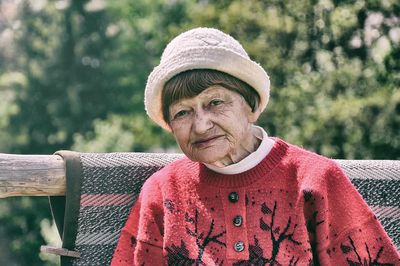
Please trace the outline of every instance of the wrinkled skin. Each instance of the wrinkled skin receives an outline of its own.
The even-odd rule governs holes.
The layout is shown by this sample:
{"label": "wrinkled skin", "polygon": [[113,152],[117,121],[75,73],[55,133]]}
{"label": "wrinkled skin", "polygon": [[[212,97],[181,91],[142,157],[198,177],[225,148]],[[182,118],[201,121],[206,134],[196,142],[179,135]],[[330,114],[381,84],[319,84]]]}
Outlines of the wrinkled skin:
{"label": "wrinkled skin", "polygon": [[208,88],[193,98],[183,99],[170,105],[169,107],[170,115],[170,126],[177,142],[185,155],[192,160],[214,165],[218,167],[226,166],[237,162],[241,160],[256,149],[260,145],[260,140],[255,136],[256,132],[252,125],[258,118],[261,113],[257,110],[252,112],[251,108],[240,94],[220,86],[215,85]]}

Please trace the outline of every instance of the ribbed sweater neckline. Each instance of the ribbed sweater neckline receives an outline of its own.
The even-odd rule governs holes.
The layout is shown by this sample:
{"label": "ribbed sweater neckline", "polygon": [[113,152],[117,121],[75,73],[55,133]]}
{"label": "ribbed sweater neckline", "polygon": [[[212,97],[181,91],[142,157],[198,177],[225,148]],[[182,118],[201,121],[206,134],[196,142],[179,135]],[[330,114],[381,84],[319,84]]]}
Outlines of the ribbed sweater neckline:
{"label": "ribbed sweater neckline", "polygon": [[252,168],[247,171],[241,173],[229,175],[217,173],[209,169],[204,165],[200,163],[200,182],[208,185],[215,186],[223,188],[236,187],[245,187],[250,185],[265,177],[275,166],[279,163],[286,153],[288,148],[288,144],[282,140],[278,138],[274,138],[275,143],[272,149],[268,155],[256,166]]}

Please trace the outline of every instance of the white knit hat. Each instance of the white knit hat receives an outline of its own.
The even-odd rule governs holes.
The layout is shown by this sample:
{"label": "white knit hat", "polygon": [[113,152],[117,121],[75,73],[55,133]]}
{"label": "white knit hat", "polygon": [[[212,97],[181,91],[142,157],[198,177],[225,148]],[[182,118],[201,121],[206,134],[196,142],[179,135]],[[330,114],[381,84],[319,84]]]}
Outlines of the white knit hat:
{"label": "white knit hat", "polygon": [[150,118],[166,130],[171,131],[170,127],[163,118],[162,103],[162,90],[166,82],[176,75],[187,70],[198,69],[212,69],[227,73],[245,82],[254,88],[258,93],[260,97],[259,109],[262,112],[267,105],[269,98],[269,94],[270,82],[269,77],[263,68],[257,63],[251,60],[248,55],[239,42],[230,36],[216,29],[210,28],[196,28],[180,34],[176,37],[168,44],[163,53],[161,59],[160,64],[154,68],[148,78],[145,90],[145,108]]}

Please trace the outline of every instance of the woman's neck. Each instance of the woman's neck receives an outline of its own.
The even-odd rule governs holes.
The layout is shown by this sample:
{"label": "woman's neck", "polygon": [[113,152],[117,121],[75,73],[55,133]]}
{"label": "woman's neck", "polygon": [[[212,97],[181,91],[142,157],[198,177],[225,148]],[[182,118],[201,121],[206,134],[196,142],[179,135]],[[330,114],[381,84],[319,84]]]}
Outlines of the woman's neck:
{"label": "woman's neck", "polygon": [[239,144],[235,152],[226,157],[221,160],[208,164],[217,167],[225,167],[239,162],[250,155],[252,153],[259,147],[263,137],[262,131],[257,127],[253,125],[249,128],[249,133]]}
{"label": "woman's neck", "polygon": [[273,139],[269,138],[265,130],[260,127],[254,126],[253,125],[253,129],[254,135],[258,140],[257,146],[254,151],[250,153],[241,160],[237,162],[232,164],[219,166],[214,164],[205,164],[207,168],[219,173],[226,174],[235,174],[243,172],[248,170],[252,168],[266,157],[276,142]]}

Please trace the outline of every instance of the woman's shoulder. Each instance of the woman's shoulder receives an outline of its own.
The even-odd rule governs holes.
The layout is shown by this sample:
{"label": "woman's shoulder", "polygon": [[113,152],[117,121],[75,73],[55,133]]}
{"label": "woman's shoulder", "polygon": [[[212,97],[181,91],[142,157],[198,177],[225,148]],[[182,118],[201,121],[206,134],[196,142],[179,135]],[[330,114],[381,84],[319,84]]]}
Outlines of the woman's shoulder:
{"label": "woman's shoulder", "polygon": [[279,166],[276,170],[280,175],[285,174],[290,179],[296,179],[297,185],[298,188],[303,191],[312,191],[324,194],[328,186],[347,186],[349,182],[347,177],[336,162],[332,159],[318,154],[317,153],[296,145],[288,143],[280,139],[276,139],[276,145],[286,145],[285,154],[279,164]]}
{"label": "woman's shoulder", "polygon": [[342,171],[340,167],[333,159],[319,154],[313,151],[304,148],[298,145],[288,143],[281,139],[275,139],[278,143],[280,142],[287,146],[286,153],[283,160],[283,164],[289,166],[287,167],[295,168],[298,173],[302,176],[315,176],[328,175],[333,173],[335,174],[339,173],[342,174]]}
{"label": "woman's shoulder", "polygon": [[288,147],[287,150],[287,154],[286,159],[296,162],[302,165],[305,165],[309,167],[311,166],[328,167],[334,167],[337,165],[335,161],[331,158],[321,155],[315,152],[316,151],[309,150],[299,145],[289,143],[281,139],[277,138],[276,137],[276,141],[282,143]]}
{"label": "woman's shoulder", "polygon": [[156,172],[150,176],[146,182],[151,182],[162,183],[169,182],[173,179],[178,179],[182,176],[188,176],[188,174],[192,174],[198,171],[199,167],[199,162],[194,162],[189,159],[185,156],[169,163]]}

